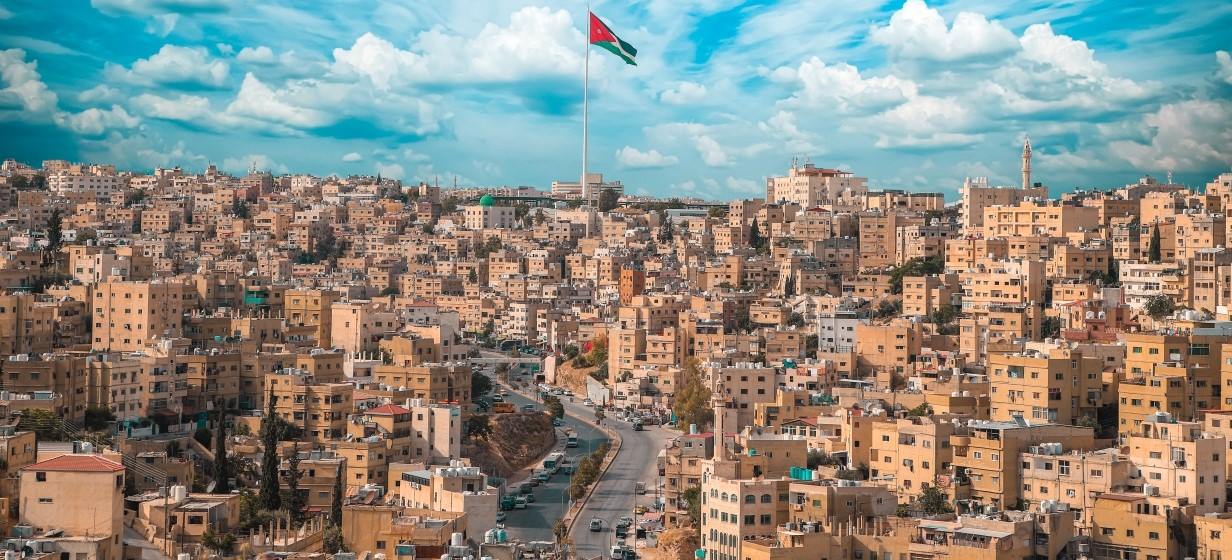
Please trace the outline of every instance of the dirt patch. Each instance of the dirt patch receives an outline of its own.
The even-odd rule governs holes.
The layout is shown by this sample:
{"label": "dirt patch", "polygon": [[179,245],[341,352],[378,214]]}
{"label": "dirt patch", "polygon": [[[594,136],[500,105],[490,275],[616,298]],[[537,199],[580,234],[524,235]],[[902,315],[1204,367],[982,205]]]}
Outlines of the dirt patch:
{"label": "dirt patch", "polygon": [[556,379],[556,385],[571,390],[577,395],[586,395],[586,378],[590,376],[590,373],[596,371],[598,367],[577,368],[573,364],[573,360],[567,360],[557,366]]}
{"label": "dirt patch", "polygon": [[514,473],[535,463],[556,445],[556,434],[549,415],[539,412],[490,414],[492,434],[483,440],[472,440],[463,445],[463,455],[470,458],[473,465],[478,466],[486,473],[507,478]]}
{"label": "dirt patch", "polygon": [[641,557],[647,560],[692,560],[698,544],[697,532],[691,527],[665,529],[659,536],[656,547],[639,550]]}

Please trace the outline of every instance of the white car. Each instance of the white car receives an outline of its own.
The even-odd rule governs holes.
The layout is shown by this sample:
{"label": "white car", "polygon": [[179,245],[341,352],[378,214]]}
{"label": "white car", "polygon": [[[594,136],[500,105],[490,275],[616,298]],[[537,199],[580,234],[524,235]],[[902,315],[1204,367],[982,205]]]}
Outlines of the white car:
{"label": "white car", "polygon": [[594,403],[592,399],[588,398],[583,401],[583,405],[589,407],[594,406],[595,403]]}

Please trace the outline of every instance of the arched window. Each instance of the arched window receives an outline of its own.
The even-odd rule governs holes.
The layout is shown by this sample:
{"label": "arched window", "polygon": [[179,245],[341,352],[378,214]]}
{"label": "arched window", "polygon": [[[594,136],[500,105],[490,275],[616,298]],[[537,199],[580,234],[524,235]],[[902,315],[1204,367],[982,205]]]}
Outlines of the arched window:
{"label": "arched window", "polygon": [[760,499],[761,503],[765,504],[770,503],[772,502],[772,498],[770,494],[763,494]]}

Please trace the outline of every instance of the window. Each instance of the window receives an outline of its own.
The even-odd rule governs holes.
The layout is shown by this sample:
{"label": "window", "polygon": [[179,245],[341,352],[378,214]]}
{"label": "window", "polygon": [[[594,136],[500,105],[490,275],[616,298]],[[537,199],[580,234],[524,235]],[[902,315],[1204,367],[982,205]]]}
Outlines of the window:
{"label": "window", "polygon": [[39,501],[40,504],[51,504],[53,503],[53,499],[48,497],[40,497],[38,501]]}
{"label": "window", "polygon": [[47,481],[47,476],[46,472],[36,472],[36,481],[40,482],[44,482]]}

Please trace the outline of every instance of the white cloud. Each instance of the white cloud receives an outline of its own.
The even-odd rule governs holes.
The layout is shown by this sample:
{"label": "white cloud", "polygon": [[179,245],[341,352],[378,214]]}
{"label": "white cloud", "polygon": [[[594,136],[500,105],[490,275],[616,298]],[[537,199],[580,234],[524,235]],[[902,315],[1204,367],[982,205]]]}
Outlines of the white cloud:
{"label": "white cloud", "polygon": [[666,167],[674,165],[678,162],[678,158],[671,155],[665,155],[653,149],[644,152],[630,146],[626,146],[616,152],[616,158],[618,162],[622,167],[632,169],[653,169]]}
{"label": "white cloud", "polygon": [[758,124],[759,129],[777,140],[782,141],[788,150],[795,153],[817,154],[822,150],[813,142],[809,134],[803,131],[798,127],[795,114],[784,110],[780,110],[765,121]]}
{"label": "white cloud", "polygon": [[1225,101],[1215,101],[1194,99],[1163,105],[1157,112],[1143,116],[1143,124],[1154,133],[1148,143],[1125,140],[1111,142],[1108,147],[1113,154],[1129,162],[1141,170],[1204,170],[1232,165],[1232,152],[1226,148],[1232,145],[1232,104]]}
{"label": "white cloud", "polygon": [[899,78],[893,75],[864,78],[856,67],[846,63],[828,65],[815,56],[799,64],[798,68],[781,67],[770,74],[771,79],[782,82],[794,83],[802,87],[794,94],[793,101],[803,106],[833,108],[843,113],[868,113],[904,102],[918,94],[918,86],[912,80]]}
{"label": "white cloud", "polygon": [[140,123],[140,119],[129,114],[124,108],[117,105],[113,105],[108,109],[90,108],[75,114],[64,113],[60,116],[64,121],[64,126],[75,133],[88,136],[100,136],[109,130],[134,128]]}
{"label": "white cloud", "polygon": [[256,64],[274,64],[277,60],[272,50],[266,46],[258,46],[256,47],[244,47],[236,56],[236,60],[242,62]]}
{"label": "white cloud", "polygon": [[731,164],[726,149],[710,136],[706,135],[698,135],[693,138],[694,145],[705,164],[711,167],[726,167]]}
{"label": "white cloud", "polygon": [[389,41],[370,32],[359,37],[349,49],[334,49],[333,73],[340,75],[356,75],[366,77],[377,88],[384,90],[406,83],[513,83],[547,77],[573,77],[581,67],[582,59],[576,46],[584,39],[574,26],[569,12],[562,10],[553,11],[544,7],[525,7],[511,14],[509,26],[503,27],[489,22],[472,39],[450,34],[438,29],[421,32],[414,41],[411,50],[400,49]]}
{"label": "white cloud", "polygon": [[887,46],[894,57],[950,62],[992,57],[1009,53],[1018,47],[1015,35],[997,22],[988,20],[983,14],[963,11],[955,17],[952,27],[948,28],[940,12],[930,7],[922,0],[907,0],[903,7],[892,15],[887,26],[873,28],[869,36],[874,42]]}
{"label": "white cloud", "polygon": [[168,98],[148,93],[139,95],[132,100],[131,105],[134,110],[148,117],[196,124],[202,126],[210,124],[213,114],[209,100],[204,97],[182,94],[175,98]]}
{"label": "white cloud", "polygon": [[395,163],[389,164],[377,162],[374,169],[383,177],[397,179],[403,179],[405,175],[405,171],[402,165]]}
{"label": "white cloud", "polygon": [[1219,80],[1226,84],[1232,85],[1232,55],[1228,51],[1220,50],[1216,52],[1216,57],[1218,68],[1216,75]]}
{"label": "white cloud", "polygon": [[158,85],[180,85],[214,87],[221,87],[226,82],[230,68],[227,62],[213,58],[204,47],[188,47],[166,44],[156,53],[148,58],[138,59],[128,69],[109,62],[104,69],[105,75],[112,79],[125,81],[137,85],[149,86]]}
{"label": "white cloud", "polygon": [[728,176],[725,181],[726,186],[731,190],[743,193],[764,193],[765,186],[757,182],[749,179],[739,178]]}
{"label": "white cloud", "polygon": [[245,174],[254,166],[260,171],[268,171],[275,174],[286,174],[290,172],[287,166],[276,161],[264,154],[250,154],[245,156],[225,158],[221,164],[221,168],[226,171],[237,174]]}
{"label": "white cloud", "polygon": [[37,68],[37,61],[25,61],[26,52],[21,49],[0,50],[0,75],[5,87],[0,90],[0,116],[8,109],[19,109],[25,113],[42,114],[49,114],[55,111],[58,103],[58,97],[42,80]]}
{"label": "white cloud", "polygon": [[311,128],[323,126],[334,122],[334,118],[329,112],[295,104],[289,99],[291,95],[285,91],[275,91],[255,77],[252,73],[247,73],[236,97],[226,109],[228,114],[295,128]]}
{"label": "white cloud", "polygon": [[1058,35],[1054,33],[1049,23],[1033,24],[1026,29],[1021,39],[1022,55],[1026,60],[1055,68],[1069,76],[1088,77],[1097,77],[1106,75],[1106,66],[1095,59],[1095,53],[1086,43],[1065,35]]}
{"label": "white cloud", "polygon": [[864,124],[877,133],[876,148],[939,148],[971,145],[983,138],[977,134],[968,134],[961,132],[973,124],[972,111],[957,99],[928,96],[918,96],[905,103],[866,120]]}
{"label": "white cloud", "polygon": [[674,105],[688,105],[700,102],[706,99],[707,93],[707,87],[703,84],[687,81],[683,81],[660,93],[660,99],[662,102]]}
{"label": "white cloud", "polygon": [[14,14],[3,6],[0,6],[0,20],[7,20],[12,18]]}
{"label": "white cloud", "polygon": [[226,56],[230,56],[235,52],[233,46],[229,44],[225,43],[217,43],[215,46],[220,53]]}
{"label": "white cloud", "polygon": [[350,152],[342,156],[341,160],[344,162],[357,162],[362,160],[363,156],[356,152]]}
{"label": "white cloud", "polygon": [[78,101],[85,103],[110,102],[119,101],[122,97],[121,91],[105,84],[99,84],[91,88],[80,92],[77,97]]}

